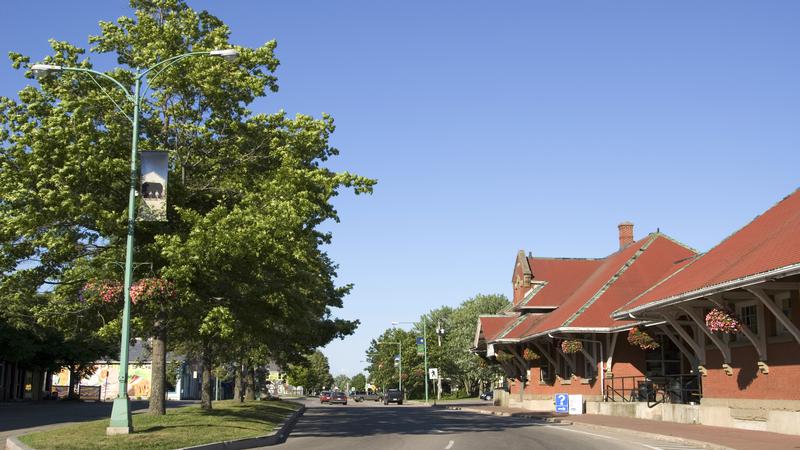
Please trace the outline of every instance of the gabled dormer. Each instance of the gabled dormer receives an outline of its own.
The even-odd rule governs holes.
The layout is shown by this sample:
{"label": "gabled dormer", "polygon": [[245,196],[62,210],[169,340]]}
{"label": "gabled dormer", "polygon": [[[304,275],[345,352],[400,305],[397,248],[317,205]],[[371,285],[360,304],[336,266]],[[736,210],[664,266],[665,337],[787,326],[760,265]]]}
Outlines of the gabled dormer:
{"label": "gabled dormer", "polygon": [[516,308],[524,298],[526,293],[531,287],[531,283],[533,275],[528,258],[523,250],[519,250],[517,256],[512,278],[513,294],[513,306]]}

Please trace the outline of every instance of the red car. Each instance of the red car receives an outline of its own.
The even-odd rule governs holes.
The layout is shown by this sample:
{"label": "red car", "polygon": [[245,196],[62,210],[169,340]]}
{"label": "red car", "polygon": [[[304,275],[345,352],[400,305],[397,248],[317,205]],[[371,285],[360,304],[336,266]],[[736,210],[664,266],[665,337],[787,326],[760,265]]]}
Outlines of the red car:
{"label": "red car", "polygon": [[320,403],[323,403],[330,402],[331,398],[331,392],[329,391],[323,391],[320,393],[319,400],[320,398]]}
{"label": "red car", "polygon": [[348,401],[347,395],[343,392],[338,392],[339,391],[332,393],[329,402],[330,404],[339,403],[344,404],[342,405],[347,405],[347,399]]}

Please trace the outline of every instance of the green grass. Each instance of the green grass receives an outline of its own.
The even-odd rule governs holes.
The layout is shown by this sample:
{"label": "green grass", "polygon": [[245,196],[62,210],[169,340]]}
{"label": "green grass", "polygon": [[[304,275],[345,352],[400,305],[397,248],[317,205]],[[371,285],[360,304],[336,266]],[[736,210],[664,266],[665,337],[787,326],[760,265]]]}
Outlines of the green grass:
{"label": "green grass", "polygon": [[134,433],[129,435],[105,436],[105,429],[108,425],[108,419],[82,423],[56,428],[21,436],[20,441],[36,449],[172,449],[227,440],[261,436],[269,433],[289,415],[301,406],[297,403],[278,401],[257,401],[241,403],[230,401],[213,402],[214,409],[210,411],[201,410],[198,405],[168,410],[166,416],[153,416],[145,414],[137,414],[133,416]]}

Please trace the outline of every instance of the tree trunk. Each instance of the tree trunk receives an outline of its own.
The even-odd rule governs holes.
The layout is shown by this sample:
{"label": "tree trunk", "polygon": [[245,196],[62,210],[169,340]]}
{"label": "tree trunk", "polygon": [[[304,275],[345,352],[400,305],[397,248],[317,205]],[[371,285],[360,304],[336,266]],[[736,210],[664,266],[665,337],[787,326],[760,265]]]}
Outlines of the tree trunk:
{"label": "tree trunk", "polygon": [[166,367],[166,345],[167,333],[164,324],[163,317],[156,320],[155,329],[156,331],[152,339],[151,389],[149,400],[149,404],[148,413],[152,415],[165,415],[166,411],[165,407]]}
{"label": "tree trunk", "polygon": [[245,401],[251,401],[255,400],[255,368],[253,367],[247,366],[245,376],[246,380]]}
{"label": "tree trunk", "polygon": [[242,367],[241,363],[237,362],[235,369],[234,399],[239,402],[242,402],[244,398],[243,380]]}
{"label": "tree trunk", "polygon": [[75,369],[75,366],[69,366],[69,381],[67,399],[72,399],[76,397],[75,388],[76,384],[79,383],[77,372]]}
{"label": "tree trunk", "polygon": [[212,410],[212,398],[211,367],[211,360],[208,349],[204,349],[202,359],[202,373],[201,396],[201,409],[208,410]]}

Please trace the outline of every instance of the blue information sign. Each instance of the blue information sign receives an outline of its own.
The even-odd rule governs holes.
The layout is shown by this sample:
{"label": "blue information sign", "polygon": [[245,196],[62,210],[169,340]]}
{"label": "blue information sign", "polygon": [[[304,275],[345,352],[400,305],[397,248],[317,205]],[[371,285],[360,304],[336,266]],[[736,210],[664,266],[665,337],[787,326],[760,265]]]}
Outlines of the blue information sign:
{"label": "blue information sign", "polygon": [[560,413],[569,413],[569,395],[564,393],[555,394],[555,412]]}

